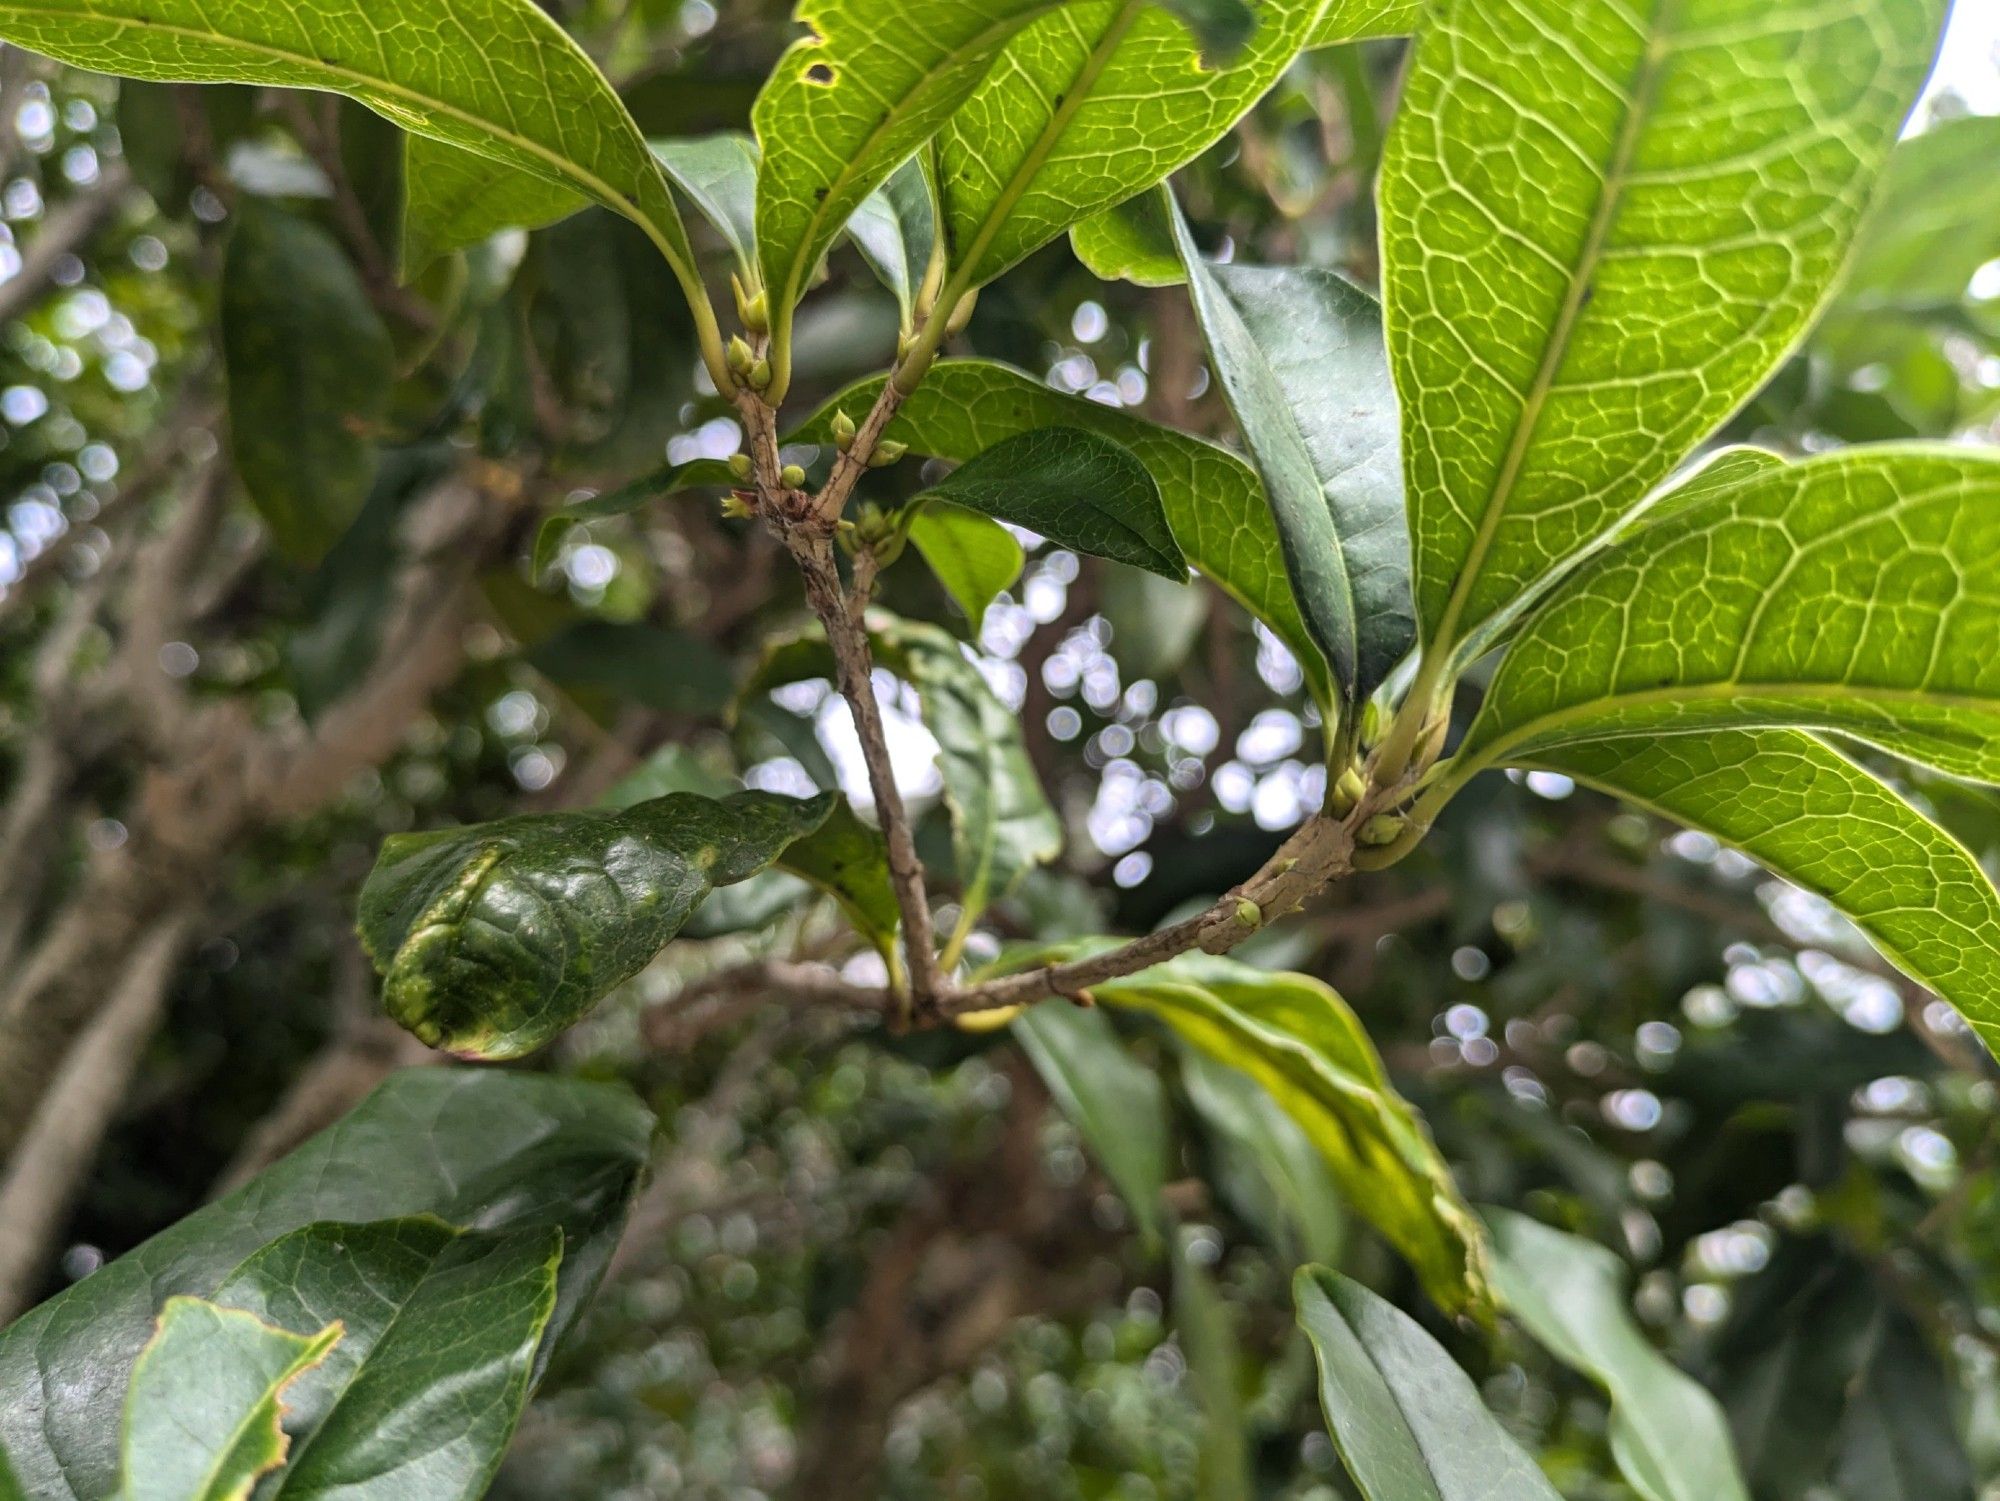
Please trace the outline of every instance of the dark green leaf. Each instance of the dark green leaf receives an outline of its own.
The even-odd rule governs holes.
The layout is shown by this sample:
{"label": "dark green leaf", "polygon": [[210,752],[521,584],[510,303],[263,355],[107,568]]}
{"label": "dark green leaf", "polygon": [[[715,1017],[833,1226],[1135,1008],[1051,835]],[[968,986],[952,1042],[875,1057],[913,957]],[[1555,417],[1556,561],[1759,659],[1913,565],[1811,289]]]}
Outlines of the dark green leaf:
{"label": "dark green leaf", "polygon": [[1705,1389],[1661,1355],[1639,1329],[1628,1306],[1625,1265],[1611,1251],[1509,1211],[1487,1210],[1484,1215],[1492,1237],[1496,1281],[1503,1305],[1556,1357],[1601,1383],[1613,1397],[1610,1446],[1624,1476],[1647,1501],[1749,1501],[1721,1407]]}
{"label": "dark green leaf", "polygon": [[[1331,703],[1325,663],[1304,624],[1289,585],[1277,534],[1256,473],[1233,453],[1202,440],[1082,398],[1059,393],[1028,373],[992,361],[942,360],[902,408],[886,434],[921,453],[963,462],[1012,436],[1053,425],[1097,432],[1129,449],[1155,478],[1175,539],[1189,560],[1275,633],[1296,656],[1322,705]],[[798,432],[797,441],[830,443],[833,412],[865,413],[881,389],[880,379],[861,383],[837,396]]]}
{"label": "dark green leaf", "polygon": [[1110,439],[1081,428],[1050,427],[1024,433],[995,444],[960,467],[926,494],[1035,531],[1061,547],[1139,567],[1177,581],[1185,581],[1188,570],[1164,511],[1160,491],[1147,468],[1128,450]]}
{"label": "dark green leaf", "polygon": [[248,1314],[185,1296],[169,1299],[161,1312],[156,1334],[137,1358],[124,1410],[121,1501],[244,1501],[259,1478],[286,1462],[288,1440],[280,1425],[289,1387],[319,1362],[344,1338],[340,1320],[327,1320],[314,1336],[289,1332]]}
{"label": "dark green leaf", "polygon": [[1768,0],[1747,11],[1684,2],[1631,8],[1618,0],[1444,0],[1421,31],[1380,171],[1384,301],[1403,422],[1419,613],[1428,650],[1440,668],[1480,653],[1573,557],[1604,535],[1770,376],[1831,291],[1872,184],[1929,69],[1945,0],[1843,8],[1815,0]]}
{"label": "dark green leaf", "polygon": [[997,595],[1013,586],[1022,572],[1026,556],[1019,542],[998,522],[970,510],[932,498],[910,522],[908,536],[945,589],[965,613],[976,636],[982,625],[986,609]]}
{"label": "dark green leaf", "polygon": [[230,387],[230,431],[236,471],[282,552],[299,564],[316,563],[356,519],[370,490],[376,467],[376,433],[386,413],[395,371],[392,344],[360,280],[335,239],[315,223],[248,199],[239,208],[224,267],[221,300],[221,334]]}
{"label": "dark green leaf", "polygon": [[1045,1084],[1126,1203],[1149,1246],[1159,1247],[1162,1233],[1162,1198],[1170,1170],[1170,1139],[1164,1092],[1157,1074],[1129,1054],[1109,1020],[1100,1011],[1081,1009],[1065,1001],[1049,1000],[1015,1017],[1010,1029]]}
{"label": "dark green leaf", "polygon": [[211,1296],[238,1264],[274,1239],[320,1220],[366,1221],[427,1213],[494,1232],[558,1226],[566,1239],[554,1315],[540,1353],[540,1366],[577,1317],[616,1244],[650,1147],[652,1118],[624,1089],[522,1074],[438,1068],[398,1073],[349,1115],[237,1192],[198,1211],[0,1331],[0,1435],[24,1488],[39,1501],[102,1501],[116,1490],[120,1412],[134,1361],[152,1333],[156,1313],[172,1295]]}
{"label": "dark green leaf", "polygon": [[1176,208],[1172,217],[1198,319],[1218,378],[1269,498],[1293,591],[1348,703],[1358,703],[1373,693],[1415,642],[1415,626],[1409,569],[1410,551],[1399,464],[1397,401],[1382,340],[1380,309],[1369,295],[1331,271],[1209,264],[1199,256]]}
{"label": "dark green leaf", "polygon": [[631,515],[653,501],[686,488],[730,485],[734,482],[725,465],[717,461],[697,460],[671,465],[615,489],[562,507],[545,518],[538,530],[531,561],[532,574],[539,580],[556,563],[564,538],[575,526],[590,521]]}
{"label": "dark green leaf", "polygon": [[1850,1393],[1840,1427],[1835,1479],[1841,1495],[1851,1501],[1973,1501],[1976,1490],[1974,1471],[1953,1419],[1956,1397],[1954,1386],[1921,1331],[1901,1309],[1885,1304],[1878,1313],[1866,1362]]}
{"label": "dark green leaf", "polygon": [[286,1469],[265,1491],[265,1501],[337,1497],[363,1501],[440,1501],[482,1493],[505,1450],[529,1394],[538,1351],[554,1308],[564,1238],[553,1225],[504,1233],[461,1232],[432,1217],[353,1223],[316,1223],[281,1237],[246,1259],[215,1292],[214,1301],[288,1329],[338,1322],[345,1335],[324,1362],[295,1384],[284,1426],[292,1441]]}
{"label": "dark green leaf", "polygon": [[1433,1339],[1410,1318],[1357,1283],[1324,1268],[1302,1268],[1293,1283],[1300,1321],[1318,1356],[1322,1405],[1340,1457],[1367,1501],[1559,1501],[1556,1491],[1483,1405],[1472,1383]]}
{"label": "dark green leaf", "polygon": [[885,840],[879,830],[862,822],[843,798],[819,828],[791,845],[778,860],[779,868],[807,880],[835,899],[857,931],[885,956],[893,946],[902,919],[892,884]]}
{"label": "dark green leaf", "polygon": [[828,795],[805,801],[744,792],[722,801],[679,793],[619,811],[526,815],[462,829],[388,838],[361,895],[360,926],[364,943],[384,978],[384,1002],[392,1017],[428,1044],[464,1057],[504,1060],[533,1051],[589,1013],[606,994],[649,964],[714,888],[737,883],[769,867],[790,843],[821,826],[833,805]]}
{"label": "dark green leaf", "polygon": [[1219,1148],[1218,1186],[1238,1202],[1240,1211],[1263,1228],[1272,1245],[1291,1256],[1293,1263],[1338,1261],[1349,1240],[1339,1186],[1319,1149],[1272,1095],[1249,1075],[1194,1047],[1182,1047],[1182,1080],[1189,1100]]}
{"label": "dark green leaf", "polygon": [[530,665],[563,687],[610,693],[620,700],[663,712],[703,716],[717,712],[729,702],[734,688],[731,670],[708,640],[688,633],[641,624],[592,619],[578,622],[535,644],[525,655]]}

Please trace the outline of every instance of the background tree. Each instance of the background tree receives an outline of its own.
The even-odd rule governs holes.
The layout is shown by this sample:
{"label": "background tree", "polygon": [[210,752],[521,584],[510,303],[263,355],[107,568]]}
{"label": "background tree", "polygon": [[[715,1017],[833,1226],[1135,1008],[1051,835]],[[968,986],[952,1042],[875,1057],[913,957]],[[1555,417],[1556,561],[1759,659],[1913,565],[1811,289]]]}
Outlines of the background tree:
{"label": "background tree", "polygon": [[[1991,23],[1964,6],[1919,100],[1942,14],[1913,0],[1632,21],[1609,5],[1440,6],[1357,5],[814,5],[805,44],[781,4],[558,4],[498,0],[364,10],[382,43],[343,29],[333,0],[261,17],[311,30],[292,64],[158,48],[180,5],[1,6],[0,96],[5,534],[0,547],[0,1288],[0,1442],[26,1495],[302,1495],[371,1474],[380,1494],[957,1496],[1456,1497],[1497,1478],[1523,1497],[1972,1497],[1996,1482],[1992,1062],[1969,1025],[1994,1023],[1995,755],[1991,637],[2000,232]],[[1706,466],[1521,627],[1521,604],[1700,445]],[[1855,548],[1767,557],[1761,538],[1875,486]],[[1441,1394],[1430,1428],[1370,1429],[1371,1403],[1423,1370]],[[639,848],[637,913],[578,875]],[[1732,652],[1762,642],[1796,674],[1758,700]],[[440,902],[463,879],[519,921],[480,929]],[[173,1405],[191,1391],[245,1422],[203,1444]],[[477,1422],[437,1362],[479,1372]],[[450,1066],[424,1042],[529,1065]]]}

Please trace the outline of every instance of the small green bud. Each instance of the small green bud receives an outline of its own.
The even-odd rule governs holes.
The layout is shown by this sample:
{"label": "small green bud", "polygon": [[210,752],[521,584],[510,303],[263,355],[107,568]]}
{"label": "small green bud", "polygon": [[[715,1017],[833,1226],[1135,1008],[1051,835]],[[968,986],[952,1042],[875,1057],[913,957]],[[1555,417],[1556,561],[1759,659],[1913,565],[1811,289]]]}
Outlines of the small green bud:
{"label": "small green bud", "polygon": [[1384,813],[1374,816],[1362,827],[1357,836],[1358,842],[1364,846],[1379,847],[1394,843],[1402,834],[1406,826],[1406,820],[1402,815]]}
{"label": "small green bud", "polygon": [[754,466],[751,458],[747,453],[739,452],[728,458],[727,466],[731,474],[740,482],[748,482],[753,478]]}
{"label": "small green bud", "polygon": [[956,335],[963,332],[970,322],[976,309],[979,294],[976,289],[964,295],[954,308],[947,322],[946,331],[948,335]]}
{"label": "small green bud", "polygon": [[852,447],[858,432],[857,426],[851,417],[843,410],[837,410],[831,422],[832,436],[839,452],[845,453]]}
{"label": "small green bud", "polygon": [[908,443],[895,440],[883,440],[876,448],[869,461],[869,467],[874,468],[886,467],[900,461],[908,452]]}
{"label": "small green bud", "polygon": [[761,392],[769,388],[773,379],[773,371],[769,360],[760,358],[751,366],[746,376],[747,381],[753,390]]}
{"label": "small green bud", "polygon": [[1380,702],[1372,699],[1363,708],[1361,727],[1361,740],[1364,745],[1372,747],[1379,742],[1386,727],[1386,716]]}
{"label": "small green bud", "polygon": [[730,338],[727,350],[727,362],[731,371],[738,376],[743,376],[748,374],[755,362],[755,357],[750,345],[741,335],[735,335]]}
{"label": "small green bud", "polygon": [[1238,898],[1235,907],[1235,920],[1239,926],[1254,931],[1262,927],[1263,915],[1260,906],[1255,902],[1247,898]]}
{"label": "small green bud", "polygon": [[1356,807],[1367,790],[1365,781],[1356,767],[1350,765],[1340,774],[1327,796],[1328,811],[1336,815],[1344,815]]}
{"label": "small green bud", "polygon": [[792,464],[784,466],[780,475],[780,481],[786,488],[795,489],[803,487],[807,478],[806,472],[802,466]]}
{"label": "small green bud", "polygon": [[749,293],[738,275],[732,271],[731,278],[739,318],[745,328],[756,335],[769,332],[769,307],[767,295],[761,291],[753,295]]}

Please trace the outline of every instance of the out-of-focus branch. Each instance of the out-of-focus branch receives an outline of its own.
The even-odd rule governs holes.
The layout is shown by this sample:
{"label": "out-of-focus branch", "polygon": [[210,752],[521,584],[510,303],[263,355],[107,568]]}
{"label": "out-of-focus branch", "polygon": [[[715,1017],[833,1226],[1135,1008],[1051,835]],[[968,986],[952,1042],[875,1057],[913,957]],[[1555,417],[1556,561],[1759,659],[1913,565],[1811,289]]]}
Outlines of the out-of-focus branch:
{"label": "out-of-focus branch", "polygon": [[122,161],[110,160],[103,164],[98,180],[57,205],[47,215],[37,233],[22,247],[20,270],[0,286],[0,324],[17,319],[43,297],[52,285],[55,271],[65,258],[76,254],[126,203],[132,184],[129,169]]}
{"label": "out-of-focus branch", "polygon": [[218,457],[195,479],[165,531],[134,558],[120,653],[125,693],[139,726],[155,747],[171,756],[191,730],[191,715],[186,693],[162,661],[166,646],[177,638],[187,619],[186,611],[193,580],[207,554],[225,512],[230,472]]}
{"label": "out-of-focus branch", "polygon": [[0,1325],[10,1321],[31,1299],[51,1242],[63,1224],[76,1191],[116,1117],[144,1049],[158,1027],[174,969],[190,925],[191,912],[183,911],[157,921],[133,950],[114,993],[72,1049],[50,1085],[44,1106],[0,1179]]}

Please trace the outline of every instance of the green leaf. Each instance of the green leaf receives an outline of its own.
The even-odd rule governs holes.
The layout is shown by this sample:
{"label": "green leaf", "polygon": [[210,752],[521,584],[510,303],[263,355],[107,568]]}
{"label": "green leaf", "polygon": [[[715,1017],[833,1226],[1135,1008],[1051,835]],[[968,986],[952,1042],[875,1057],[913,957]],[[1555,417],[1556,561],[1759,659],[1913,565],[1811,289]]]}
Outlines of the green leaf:
{"label": "green leaf", "polygon": [[1070,230],[1071,245],[1080,262],[1104,280],[1124,280],[1141,287],[1158,288],[1183,285],[1188,279],[1175,239],[1166,197],[1160,192],[1146,192],[1080,222]]}
{"label": "green leaf", "polygon": [[1306,49],[1315,50],[1378,37],[1402,35],[1417,30],[1425,11],[1426,0],[1332,0],[1305,42]]}
{"label": "green leaf", "polygon": [[482,243],[503,229],[536,230],[579,213],[591,200],[581,193],[545,177],[511,169],[487,157],[414,133],[406,137],[403,149],[405,193],[399,273],[406,282],[420,275],[441,256]]}
{"label": "green leaf", "polygon": [[1908,1314],[1886,1302],[1877,1313],[1867,1359],[1849,1392],[1840,1427],[1834,1478],[1842,1496],[1864,1501],[1973,1501],[1977,1488],[1973,1468],[1953,1418],[1958,1399],[1953,1382]]}
{"label": "green leaf", "polygon": [[1571,741],[1700,729],[1786,725],[1844,733],[1958,775],[2000,783],[2000,502],[2000,461],[1965,449],[1882,449],[1851,450],[1792,466],[1755,465],[1740,483],[1713,488],[1591,560],[1533,617],[1506,657],[1461,753],[1458,780],[1478,766],[1513,761]]}
{"label": "green leaf", "polygon": [[334,238],[317,224],[247,198],[238,209],[225,260],[221,292],[221,339],[229,380],[230,436],[236,471],[280,550],[295,563],[316,564],[353,523],[367,498],[377,463],[375,432],[387,411],[396,368],[391,342],[358,276]]}
{"label": "green leaf", "polygon": [[0,1448],[0,1501],[28,1501],[20,1486],[4,1448]]}
{"label": "green leaf", "polygon": [[100,1501],[116,1491],[120,1411],[134,1362],[152,1334],[156,1313],[172,1296],[210,1297],[240,1262],[280,1236],[321,1220],[365,1221],[423,1214],[496,1232],[559,1227],[566,1241],[555,1310],[539,1356],[540,1365],[574,1321],[607,1265],[649,1154],[653,1117],[625,1089],[518,1073],[437,1068],[398,1073],[334,1127],[320,1134],[242,1189],[200,1210],[0,1330],[0,1434],[24,1490],[42,1501]]}
{"label": "green leaf", "polygon": [[1306,976],[1268,973],[1229,961],[1190,955],[1135,977],[1093,986],[1093,995],[1104,1005],[1130,1007],[1156,1017],[1187,1045],[1247,1075],[1270,1094],[1315,1145],[1346,1197],[1411,1263],[1429,1296],[1447,1311],[1487,1317],[1493,1303],[1482,1228],[1457,1193],[1450,1174],[1416,1111],[1391,1089],[1375,1049],[1353,1013],[1332,989]]}
{"label": "green leaf", "polygon": [[1813,736],[1793,730],[1666,735],[1569,746],[1540,753],[1525,764],[1561,772],[1708,834],[1740,850],[1784,879],[1824,898],[1859,928],[1899,968],[1955,1006],[1995,1050],[2000,1050],[2000,897],[1979,864],[1961,844],[1876,778]]}
{"label": "green leaf", "polygon": [[1409,540],[1398,461],[1398,415],[1376,303],[1366,293],[1329,270],[1208,264],[1197,252],[1177,208],[1171,208],[1174,231],[1213,368],[1269,498],[1292,587],[1346,702],[1356,704],[1374,692],[1415,642]]}
{"label": "green leaf", "polygon": [[384,1003],[392,1017],[429,1045],[468,1058],[507,1059],[533,1051],[588,1014],[605,995],[649,964],[714,888],[735,884],[770,866],[789,844],[822,825],[833,806],[830,795],[802,801],[761,793],[742,793],[721,801],[679,793],[621,810],[525,815],[461,829],[390,837],[360,896],[360,928],[364,944],[384,978]]}
{"label": "green leaf", "polygon": [[[886,434],[923,454],[963,462],[1016,434],[1051,426],[1068,426],[1098,433],[1128,448],[1154,476],[1176,541],[1188,559],[1279,638],[1300,662],[1323,707],[1331,702],[1325,663],[1307,631],[1287,579],[1277,533],[1255,471],[1228,450],[1112,408],[1055,391],[1030,374],[999,363],[970,359],[940,361],[901,409]],[[831,418],[836,411],[866,412],[884,384],[878,377],[838,394],[795,435],[795,442],[831,443]]]}
{"label": "green leaf", "polygon": [[1221,1150],[1222,1164],[1215,1181],[1248,1218],[1262,1226],[1272,1245],[1292,1258],[1293,1263],[1338,1261],[1349,1240],[1339,1187],[1319,1149],[1275,1099],[1249,1075],[1196,1049],[1183,1047],[1181,1077],[1188,1099]]}
{"label": "green leaf", "polygon": [[636,704],[662,712],[699,716],[713,715],[729,702],[735,687],[729,665],[706,638],[640,623],[590,619],[572,624],[530,647],[525,657],[530,665],[564,688],[612,694],[621,702]]}
{"label": "green leaf", "polygon": [[885,840],[879,829],[863,823],[844,799],[839,799],[827,819],[818,829],[789,846],[777,862],[780,869],[802,878],[834,898],[858,932],[885,956],[893,947],[902,918],[891,879]]}
{"label": "green leaf", "polygon": [[410,132],[458,147],[595,200],[637,222],[692,291],[700,287],[687,237],[663,175],[628,113],[590,59],[533,0],[314,0],[310,7],[239,5],[219,9],[198,0],[37,0],[0,4],[0,37],[74,65],[144,79],[189,82],[232,82],[331,91],[352,97]]}
{"label": "green leaf", "polygon": [[1159,486],[1136,456],[1113,440],[1084,428],[1048,427],[1011,437],[978,454],[924,494],[1032,530],[1062,547],[1138,567],[1176,581],[1186,581],[1187,566],[1163,508]]}
{"label": "green leaf", "polygon": [[1874,178],[1928,70],[1945,0],[1856,7],[1833,0],[1770,0],[1749,14],[1730,0],[1519,0],[1445,0],[1420,34],[1382,167],[1383,280],[1392,364],[1403,401],[1406,481],[1414,536],[1418,607],[1428,652],[1440,668],[1478,654],[1570,559],[1605,533],[1761,384],[1798,340],[1832,287]]}
{"label": "green leaf", "polygon": [[504,1233],[461,1232],[433,1217],[309,1225],[274,1241],[245,1260],[213,1295],[216,1302],[288,1329],[339,1320],[346,1335],[323,1364],[297,1383],[285,1425],[293,1443],[285,1472],[263,1491],[264,1501],[292,1501],[335,1496],[350,1501],[421,1501],[481,1494],[497,1468],[529,1395],[538,1351],[554,1309],[564,1237],[553,1225]]}
{"label": "green leaf", "polygon": [[1722,1409],[1708,1391],[1664,1357],[1639,1330],[1627,1302],[1625,1265],[1610,1250],[1505,1210],[1487,1210],[1484,1215],[1492,1238],[1496,1280],[1502,1304],[1553,1355],[1599,1382],[1613,1397],[1609,1442],[1621,1472],[1646,1501],[1749,1501]]}
{"label": "green leaf", "polygon": [[183,1295],[166,1301],[155,1336],[138,1357],[124,1409],[122,1501],[244,1501],[260,1477],[284,1464],[289,1441],[281,1428],[287,1388],[328,1356],[345,1332],[336,1317],[310,1337],[273,1326],[251,1315]]}
{"label": "green leaf", "polygon": [[986,609],[997,595],[1013,586],[1021,574],[1026,556],[1020,544],[1002,524],[974,511],[934,499],[922,507],[909,526],[907,535],[943,586],[967,616],[975,636],[981,628]]}
{"label": "green leaf", "polygon": [[1230,1310],[1207,1267],[1193,1256],[1191,1237],[1175,1235],[1173,1302],[1175,1334],[1185,1357],[1192,1394],[1201,1416],[1195,1485],[1201,1501],[1253,1501],[1257,1495],[1250,1444],[1249,1417],[1245,1410],[1240,1383],[1241,1350]]}
{"label": "green leaf", "polygon": [[1359,1284],[1325,1268],[1301,1268],[1293,1283],[1300,1324],[1313,1345],[1319,1364],[1321,1400],[1336,1448],[1366,1501],[1559,1501],[1556,1491],[1483,1405],[1472,1383],[1421,1326]]}
{"label": "green leaf", "polygon": [[755,199],[758,165],[758,146],[750,136],[741,132],[723,132],[704,138],[651,141],[651,150],[671,179],[689,198],[730,247],[747,283],[757,278]]}
{"label": "green leaf", "polygon": [[1004,55],[945,124],[937,139],[942,220],[957,283],[973,287],[990,281],[1078,223],[1159,183],[1223,137],[1290,65],[1325,12],[1327,0],[1262,0],[1253,34],[1228,62],[1204,61],[1200,44],[1182,20],[1143,0],[1086,0],[1040,17],[1008,42]]}
{"label": "green leaf", "polygon": [[1163,1193],[1170,1174],[1170,1141],[1165,1096],[1159,1077],[1129,1053],[1106,1015],[1058,1000],[1034,1006],[1013,1019],[1010,1030],[1050,1092],[1125,1201],[1149,1248],[1161,1246],[1163,1229]]}
{"label": "green leaf", "polygon": [[936,240],[936,209],[934,196],[920,158],[912,158],[858,206],[848,226],[848,233],[873,271],[897,298],[905,331],[914,327],[917,300],[932,259]]}

